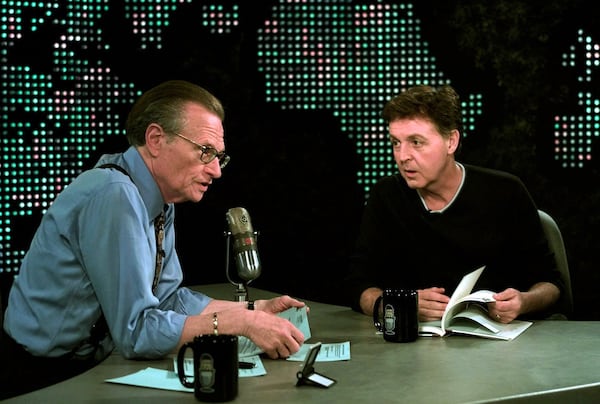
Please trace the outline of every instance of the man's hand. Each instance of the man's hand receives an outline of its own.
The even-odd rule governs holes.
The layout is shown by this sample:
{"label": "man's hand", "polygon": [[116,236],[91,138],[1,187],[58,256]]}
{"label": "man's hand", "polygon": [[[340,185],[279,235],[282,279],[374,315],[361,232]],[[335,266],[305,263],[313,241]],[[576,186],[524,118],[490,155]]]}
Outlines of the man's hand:
{"label": "man's hand", "polygon": [[184,326],[177,349],[186,342],[192,340],[196,335],[207,334],[214,332],[213,315],[217,312],[218,320],[218,333],[223,334],[242,335],[250,339],[264,352],[272,359],[286,358],[297,352],[304,341],[304,335],[289,321],[276,315],[278,313],[292,307],[305,307],[305,303],[288,296],[281,296],[267,300],[259,300],[255,302],[255,310],[246,310],[246,302],[236,302],[214,299],[206,307],[201,314],[188,316],[185,321]]}
{"label": "man's hand", "polygon": [[509,288],[501,292],[494,294],[493,297],[496,301],[492,303],[488,303],[489,316],[496,321],[504,323],[508,323],[518,317],[521,312],[521,309],[523,305],[523,298],[522,293],[517,290],[512,288]]}
{"label": "man's hand", "polygon": [[560,295],[560,291],[556,285],[548,282],[538,282],[531,287],[528,291],[524,292],[511,288],[509,288],[493,296],[496,302],[488,304],[489,314],[494,320],[504,323],[509,323],[520,315],[547,309],[549,307],[557,301]]}
{"label": "man's hand", "polygon": [[295,353],[299,350],[304,341],[304,335],[289,321],[267,312],[259,310],[247,312],[251,317],[247,324],[246,330],[243,334],[249,338],[272,359],[282,358],[286,358]]}
{"label": "man's hand", "polygon": [[444,294],[445,290],[444,288],[434,287],[418,290],[419,300],[419,321],[433,321],[440,320],[442,317],[450,298]]}
{"label": "man's hand", "polygon": [[[260,310],[265,311],[271,313],[279,313],[284,311],[292,307],[300,308],[305,307],[305,303],[286,295],[281,296],[267,300],[256,300],[255,305],[256,310]],[[308,312],[308,306],[307,309]]]}

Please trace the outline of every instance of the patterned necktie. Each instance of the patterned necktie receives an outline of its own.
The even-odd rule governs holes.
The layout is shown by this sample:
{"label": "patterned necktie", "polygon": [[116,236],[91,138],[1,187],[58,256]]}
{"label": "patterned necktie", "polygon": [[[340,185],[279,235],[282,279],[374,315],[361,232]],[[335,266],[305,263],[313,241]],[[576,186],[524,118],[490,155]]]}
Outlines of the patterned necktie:
{"label": "patterned necktie", "polygon": [[155,232],[156,240],[156,249],[157,251],[156,256],[155,271],[152,289],[155,294],[161,272],[163,259],[165,254],[163,247],[165,217],[164,209],[160,215],[155,218],[154,223]]}

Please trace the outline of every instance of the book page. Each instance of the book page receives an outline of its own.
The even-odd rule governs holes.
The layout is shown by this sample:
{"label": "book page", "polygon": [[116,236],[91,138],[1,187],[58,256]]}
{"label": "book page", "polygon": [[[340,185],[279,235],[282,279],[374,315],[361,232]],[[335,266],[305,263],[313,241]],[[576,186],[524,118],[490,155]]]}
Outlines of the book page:
{"label": "book page", "polygon": [[419,336],[431,337],[434,336],[444,336],[444,332],[441,327],[441,321],[439,320],[437,321],[419,322]]}
{"label": "book page", "polygon": [[457,334],[470,335],[488,338],[504,340],[511,340],[515,338],[525,331],[533,323],[528,321],[514,320],[510,324],[505,324],[494,320],[489,317],[485,300],[487,294],[493,292],[483,291],[487,293],[482,294],[484,300],[476,303],[469,303],[465,301],[454,306],[460,307],[462,311],[450,318],[450,324],[446,327],[446,331]]}
{"label": "book page", "polygon": [[[427,336],[438,335],[444,336],[448,333],[462,334],[504,340],[513,340],[534,323],[526,321],[514,320],[508,324],[497,322],[491,319],[487,314],[487,303],[495,301],[493,298],[494,292],[487,290],[481,290],[471,293],[473,288],[485,267],[484,266],[464,276],[452,295],[440,322],[424,322],[419,325],[419,335]],[[441,325],[441,334],[439,330],[438,325]],[[459,313],[466,309],[465,313]]]}
{"label": "book page", "polygon": [[499,324],[499,331],[495,333],[490,331],[483,326],[474,326],[470,320],[459,320],[456,324],[453,323],[448,331],[456,334],[469,335],[480,337],[509,341],[517,337],[533,324],[532,322],[519,320],[514,320],[510,323],[506,324]]}
{"label": "book page", "polygon": [[485,265],[472,272],[464,276],[452,295],[448,304],[448,307],[450,307],[459,300],[470,294],[473,288],[485,267]]}
{"label": "book page", "polygon": [[485,267],[484,266],[464,276],[452,295],[441,320],[442,329],[445,333],[446,328],[449,323],[449,321],[452,317],[461,307],[456,307],[461,304],[462,299],[469,295]]}
{"label": "book page", "polygon": [[453,317],[450,321],[450,325],[446,329],[453,330],[454,325],[459,323],[462,318],[468,321],[476,322],[491,332],[495,334],[501,331],[502,323],[497,322],[489,318],[488,314],[487,309],[478,304],[469,304],[466,308]]}
{"label": "book page", "polygon": [[469,302],[488,303],[496,301],[493,297],[495,292],[487,290],[479,290],[464,297],[459,300],[461,302]]}
{"label": "book page", "polygon": [[[419,322],[419,336],[444,336],[447,331],[443,325],[445,320],[452,318],[452,315],[461,308],[459,306],[462,301],[467,299],[485,266],[484,266],[464,276],[451,297],[441,320],[424,322]],[[480,295],[478,291],[473,294],[473,301],[487,301],[491,296]],[[493,294],[493,292],[488,293]]]}

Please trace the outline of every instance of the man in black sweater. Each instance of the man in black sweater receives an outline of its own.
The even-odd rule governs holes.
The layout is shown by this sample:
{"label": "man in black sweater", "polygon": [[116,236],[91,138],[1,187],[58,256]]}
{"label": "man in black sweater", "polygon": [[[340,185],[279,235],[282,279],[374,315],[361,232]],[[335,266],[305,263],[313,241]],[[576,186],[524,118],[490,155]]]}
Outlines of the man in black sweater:
{"label": "man in black sweater", "polygon": [[498,321],[507,323],[520,316],[533,317],[545,315],[558,299],[563,285],[543,231],[536,207],[526,188],[518,178],[507,173],[459,163],[454,160],[460,142],[461,116],[459,97],[451,87],[416,86],[405,91],[387,103],[382,114],[389,126],[390,138],[399,173],[382,179],[371,189],[365,210],[355,251],[351,258],[351,265],[347,283],[351,307],[366,314],[372,314],[374,302],[386,287],[417,289],[419,296],[419,321],[440,320],[453,291],[464,275],[481,266],[487,266],[477,283],[477,289],[495,290],[496,303],[489,303],[489,314]]}

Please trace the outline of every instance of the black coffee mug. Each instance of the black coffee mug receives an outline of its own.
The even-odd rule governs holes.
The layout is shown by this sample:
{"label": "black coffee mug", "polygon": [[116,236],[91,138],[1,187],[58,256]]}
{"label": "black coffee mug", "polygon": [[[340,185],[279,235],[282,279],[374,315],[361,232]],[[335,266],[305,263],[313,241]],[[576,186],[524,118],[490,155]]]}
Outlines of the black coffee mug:
{"label": "black coffee mug", "polygon": [[[373,319],[375,327],[382,332],[385,340],[392,342],[411,342],[416,340],[418,336],[418,294],[416,290],[406,289],[396,289],[388,288],[383,291],[383,295],[377,298],[373,310]],[[383,325],[379,318],[380,306],[383,302]]]}
{"label": "black coffee mug", "polygon": [[[222,334],[218,335],[198,335],[190,342],[183,345],[178,352],[177,360],[178,376],[183,386],[194,389],[195,396],[199,401],[214,402],[230,401],[236,398],[238,393],[238,336]],[[188,348],[193,350],[193,381],[189,381],[184,371],[184,364],[185,354]]]}

